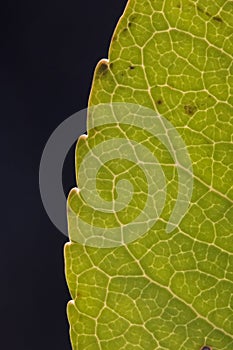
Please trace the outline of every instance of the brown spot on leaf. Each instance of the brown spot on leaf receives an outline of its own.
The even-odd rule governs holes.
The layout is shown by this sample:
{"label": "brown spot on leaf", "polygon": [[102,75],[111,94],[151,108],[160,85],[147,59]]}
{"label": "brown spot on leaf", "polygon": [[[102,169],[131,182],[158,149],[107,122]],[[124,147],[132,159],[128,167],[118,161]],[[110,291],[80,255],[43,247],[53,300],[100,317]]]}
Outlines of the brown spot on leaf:
{"label": "brown spot on leaf", "polygon": [[201,7],[197,6],[197,10],[202,13],[205,13],[203,9]]}
{"label": "brown spot on leaf", "polygon": [[201,7],[197,6],[197,10],[202,13],[209,17],[213,17],[212,16],[209,12],[203,10]]}
{"label": "brown spot on leaf", "polygon": [[218,22],[223,23],[223,21],[220,17],[216,16],[214,16],[213,19],[214,20]]}
{"label": "brown spot on leaf", "polygon": [[106,74],[108,71],[108,63],[104,61],[100,61],[97,67],[97,71],[96,74],[101,76]]}
{"label": "brown spot on leaf", "polygon": [[184,108],[184,110],[186,114],[191,116],[192,115],[196,112],[197,108],[194,104],[188,104],[190,105],[185,105]]}
{"label": "brown spot on leaf", "polygon": [[133,15],[135,16],[130,17],[130,20],[133,22],[137,17],[138,16]]}
{"label": "brown spot on leaf", "polygon": [[133,65],[129,66],[130,70],[134,70],[135,68],[135,66],[131,66]]}
{"label": "brown spot on leaf", "polygon": [[203,10],[201,7],[197,6],[197,10],[202,13],[209,17],[210,18],[218,22],[222,23],[224,21],[218,16],[213,16],[208,12]]}
{"label": "brown spot on leaf", "polygon": [[157,104],[159,105],[163,104],[163,102],[160,98],[158,101],[157,99]]}

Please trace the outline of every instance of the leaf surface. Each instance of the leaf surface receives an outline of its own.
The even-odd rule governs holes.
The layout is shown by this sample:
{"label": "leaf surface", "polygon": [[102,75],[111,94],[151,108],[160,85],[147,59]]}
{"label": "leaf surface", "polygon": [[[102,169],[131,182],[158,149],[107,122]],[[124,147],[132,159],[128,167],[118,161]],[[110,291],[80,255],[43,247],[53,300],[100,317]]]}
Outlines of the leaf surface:
{"label": "leaf surface", "polygon": [[96,187],[101,199],[109,203],[117,197],[113,181],[127,180],[132,183],[134,194],[127,206],[116,216],[96,211],[86,205],[77,191],[71,191],[68,201],[69,230],[71,242],[65,246],[66,276],[72,299],[68,306],[72,345],[74,350],[142,349],[153,350],[198,350],[205,345],[210,346],[215,350],[233,350],[233,195],[232,136],[233,96],[232,92],[233,14],[233,2],[224,0],[211,1],[207,0],[192,1],[186,0],[130,0],[112,38],[108,60],[102,60],[96,67],[88,106],[120,102],[136,104],[151,109],[168,120],[180,134],[187,148],[193,167],[193,193],[188,211],[174,231],[168,234],[165,228],[177,198],[178,180],[171,155],[158,139],[150,138],[150,130],[143,132],[137,128],[124,125],[120,128],[113,124],[95,127],[88,134],[88,138],[79,138],[76,154],[77,183],[85,183],[84,175],[79,175],[81,163],[91,149],[107,140],[119,138],[131,139],[153,151],[166,174],[167,198],[160,218],[146,234],[131,243],[119,247],[105,248],[91,247],[76,243],[72,236],[76,215],[92,225],[108,228],[117,226],[119,221],[127,223],[135,219],[144,206],[148,190],[145,175],[138,165],[124,159],[109,160],[97,174]]}

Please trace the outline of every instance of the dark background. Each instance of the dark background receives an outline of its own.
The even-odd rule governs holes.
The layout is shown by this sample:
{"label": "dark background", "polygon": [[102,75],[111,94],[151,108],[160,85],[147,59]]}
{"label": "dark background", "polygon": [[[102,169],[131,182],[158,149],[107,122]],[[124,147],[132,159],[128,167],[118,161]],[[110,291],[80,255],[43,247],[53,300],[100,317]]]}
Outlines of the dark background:
{"label": "dark background", "polygon": [[[1,205],[2,221],[0,256],[0,295],[1,349],[12,350],[71,349],[66,314],[66,304],[70,298],[64,275],[63,247],[67,239],[53,225],[47,216],[40,199],[38,183],[38,172],[41,154],[48,138],[55,128],[66,118],[81,109],[86,107],[94,69],[98,60],[107,57],[110,38],[117,22],[126,4],[126,0],[111,1],[107,0],[98,1],[94,0],[77,1],[45,0],[36,1],[28,0],[1,2],[0,17],[0,44],[1,48],[0,63],[1,161]],[[66,159],[64,171],[65,192],[74,186],[74,146]]]}

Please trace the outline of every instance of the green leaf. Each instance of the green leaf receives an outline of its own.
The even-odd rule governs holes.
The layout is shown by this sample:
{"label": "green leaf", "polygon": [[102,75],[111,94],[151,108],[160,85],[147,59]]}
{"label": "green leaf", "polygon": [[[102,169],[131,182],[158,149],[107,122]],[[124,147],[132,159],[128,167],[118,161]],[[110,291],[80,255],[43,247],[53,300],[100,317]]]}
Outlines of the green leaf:
{"label": "green leaf", "polygon": [[[233,350],[233,344],[233,168],[232,164],[233,104],[232,84],[233,22],[233,5],[232,1],[188,0],[130,0],[113,36],[109,52],[109,60],[102,60],[96,68],[88,106],[102,106],[100,110],[92,107],[88,119],[88,138],[80,137],[76,152],[76,164],[77,182],[81,190],[71,190],[68,201],[68,214],[70,241],[65,248],[66,272],[68,286],[73,300],[68,305],[68,316],[71,328],[71,339],[74,350],[142,349],[151,350],[198,350],[205,345],[217,350]],[[140,152],[136,154],[136,162],[126,157],[131,151],[123,151],[130,139],[134,148],[137,143],[143,157],[145,148],[159,161],[165,181],[157,184],[163,189],[166,184],[166,198],[159,203],[157,221],[135,240],[131,238],[127,244],[105,248],[91,243],[87,245],[80,242],[80,236],[89,235],[88,227],[95,227],[98,231],[113,232],[117,228],[136,220],[145,207],[151,184],[137,160]],[[173,135],[179,145],[179,155],[185,143],[187,153],[182,153],[187,165],[190,157],[193,175],[193,189],[189,207],[185,208],[182,219],[169,234],[166,229],[177,202],[181,187],[179,169],[174,166],[174,156],[162,137],[153,137],[153,127],[159,125],[159,120],[166,120],[175,130]],[[140,115],[142,123],[147,122],[143,115],[149,107],[155,120],[142,128],[139,124],[132,126],[127,121],[116,124],[108,107],[113,103],[126,103],[126,111]],[[85,199],[85,189],[94,173],[96,178],[92,190],[86,191],[87,200],[99,195],[99,209],[91,207]],[[104,165],[98,167],[98,157],[94,160],[96,147],[102,147]],[[90,153],[93,167],[82,166]],[[110,210],[114,202],[118,205],[116,212]],[[80,230],[77,221],[82,221],[85,229]],[[112,145],[116,148],[105,148],[101,144]],[[136,113],[135,105],[143,106]],[[119,139],[125,147],[119,147]]]}

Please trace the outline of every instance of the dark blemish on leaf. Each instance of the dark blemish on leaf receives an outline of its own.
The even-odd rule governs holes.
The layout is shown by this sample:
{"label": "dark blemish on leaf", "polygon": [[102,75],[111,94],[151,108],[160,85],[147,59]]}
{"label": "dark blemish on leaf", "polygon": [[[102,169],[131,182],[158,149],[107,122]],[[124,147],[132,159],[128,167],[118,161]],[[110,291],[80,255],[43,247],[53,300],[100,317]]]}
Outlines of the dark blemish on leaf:
{"label": "dark blemish on leaf", "polygon": [[160,98],[158,101],[157,99],[157,104],[159,105],[163,104],[163,102]]}
{"label": "dark blemish on leaf", "polygon": [[201,7],[197,6],[197,10],[202,13],[208,16],[208,17],[212,17],[210,13],[206,11],[204,11]]}
{"label": "dark blemish on leaf", "polygon": [[196,112],[197,108],[195,105],[189,104],[191,105],[185,105],[184,108],[186,114],[188,115],[192,115]]}
{"label": "dark blemish on leaf", "polygon": [[105,75],[108,71],[108,64],[104,62],[100,62],[97,69],[97,74],[100,75]]}
{"label": "dark blemish on leaf", "polygon": [[218,22],[223,23],[223,20],[218,16],[212,16],[209,12],[205,11],[201,8],[198,6],[197,5],[197,10],[202,13],[206,15],[212,19]]}
{"label": "dark blemish on leaf", "polygon": [[210,13],[206,11],[205,13],[208,17],[212,17]]}
{"label": "dark blemish on leaf", "polygon": [[113,67],[113,63],[109,63],[111,64],[109,66],[111,70]]}
{"label": "dark blemish on leaf", "polygon": [[123,30],[123,34],[124,33],[128,31],[128,28],[124,28]]}
{"label": "dark blemish on leaf", "polygon": [[134,22],[136,20],[137,16],[132,16],[131,18],[130,16],[130,21],[131,25],[133,24],[131,22]]}
{"label": "dark blemish on leaf", "polygon": [[197,10],[202,13],[205,13],[203,9],[198,6],[197,5]]}
{"label": "dark blemish on leaf", "polygon": [[130,21],[128,24],[128,27],[131,27],[132,25],[132,23]]}
{"label": "dark blemish on leaf", "polygon": [[181,8],[181,4],[179,4],[181,3],[177,4],[177,8],[181,9],[179,8]]}
{"label": "dark blemish on leaf", "polygon": [[117,35],[114,35],[112,39],[112,41],[116,41],[117,39]]}
{"label": "dark blemish on leaf", "polygon": [[213,19],[214,20],[218,22],[223,23],[223,21],[220,17],[216,16],[214,16]]}
{"label": "dark blemish on leaf", "polygon": [[212,350],[212,348],[208,346],[204,346],[199,350]]}
{"label": "dark blemish on leaf", "polygon": [[135,66],[131,66],[133,65],[129,66],[130,70],[134,70],[135,68]]}

